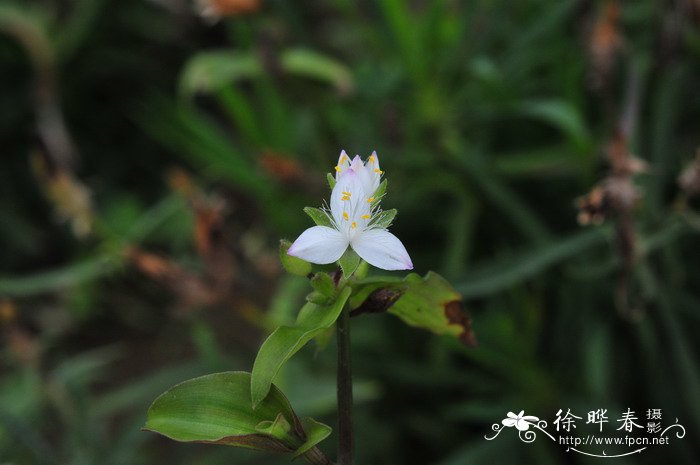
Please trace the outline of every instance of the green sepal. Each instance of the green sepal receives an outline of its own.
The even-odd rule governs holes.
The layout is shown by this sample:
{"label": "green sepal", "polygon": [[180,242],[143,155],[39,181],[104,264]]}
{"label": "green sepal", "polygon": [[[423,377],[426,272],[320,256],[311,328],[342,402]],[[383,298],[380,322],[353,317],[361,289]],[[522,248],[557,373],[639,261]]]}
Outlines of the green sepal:
{"label": "green sepal", "polygon": [[314,221],[314,223],[319,226],[333,227],[330,217],[325,213],[322,209],[313,207],[306,207],[302,210]]}
{"label": "green sepal", "polygon": [[384,195],[385,195],[387,187],[387,181],[385,178],[380,184],[372,196],[374,199],[371,205],[374,206],[379,203],[379,202]]}
{"label": "green sepal", "polygon": [[345,278],[349,278],[357,269],[360,263],[360,258],[357,254],[352,248],[348,247],[345,252],[338,261],[338,263],[342,269]]}
{"label": "green sepal", "polygon": [[388,228],[392,223],[397,213],[397,209],[391,209],[389,210],[381,211],[381,213],[372,221],[371,226],[372,226],[384,229]]}
{"label": "green sepal", "polygon": [[287,252],[292,243],[286,240],[281,240],[280,243],[279,254],[281,263],[286,271],[293,275],[300,276],[308,276],[312,271],[312,265],[309,263],[297,257],[290,256]]}
{"label": "green sepal", "polygon": [[327,181],[331,190],[334,189],[334,188],[336,184],[336,180],[334,176],[330,173],[327,173]]}
{"label": "green sepal", "polygon": [[360,279],[362,279],[366,277],[369,271],[369,266],[370,266],[366,261],[362,260],[361,260],[359,265],[354,274],[355,278]]}

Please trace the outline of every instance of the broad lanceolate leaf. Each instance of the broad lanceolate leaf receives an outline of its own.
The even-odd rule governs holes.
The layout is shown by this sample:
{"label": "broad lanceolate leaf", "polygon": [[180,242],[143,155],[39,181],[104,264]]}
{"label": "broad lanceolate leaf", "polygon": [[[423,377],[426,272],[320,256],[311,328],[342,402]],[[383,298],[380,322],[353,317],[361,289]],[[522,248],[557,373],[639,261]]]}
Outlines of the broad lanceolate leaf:
{"label": "broad lanceolate leaf", "polygon": [[156,432],[176,441],[207,443],[229,445],[261,450],[302,454],[328,436],[330,428],[311,419],[300,420],[293,411],[287,399],[276,386],[271,386],[269,394],[254,410],[251,406],[250,374],[243,372],[224,372],[191,379],[175,386],[158,397],[149,408],[145,430]]}
{"label": "broad lanceolate leaf", "polygon": [[413,272],[402,280],[381,277],[358,280],[354,285],[356,290],[349,303],[353,316],[363,313],[380,313],[387,312],[395,315],[409,325],[426,329],[438,334],[449,334],[455,336],[462,342],[470,346],[476,345],[476,339],[471,327],[471,320],[463,306],[462,297],[446,280],[436,273],[430,272],[423,278]]}
{"label": "broad lanceolate leaf", "polygon": [[281,262],[286,271],[294,275],[307,277],[312,271],[312,265],[308,262],[296,257],[286,254],[291,244],[288,240],[281,240],[279,252]]}
{"label": "broad lanceolate leaf", "polygon": [[270,391],[274,377],[282,366],[299,350],[309,341],[332,326],[337,319],[351,292],[351,288],[347,287],[340,292],[337,298],[331,305],[323,306],[308,302],[301,310],[294,326],[282,326],[276,329],[261,346],[254,363],[251,380],[251,387],[252,403],[254,407],[263,402]]}

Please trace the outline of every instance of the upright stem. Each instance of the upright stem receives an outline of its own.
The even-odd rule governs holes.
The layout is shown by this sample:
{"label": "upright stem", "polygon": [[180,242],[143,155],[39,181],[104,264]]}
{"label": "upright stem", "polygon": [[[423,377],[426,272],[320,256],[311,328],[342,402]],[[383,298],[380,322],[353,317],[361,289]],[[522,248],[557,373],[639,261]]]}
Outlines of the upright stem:
{"label": "upright stem", "polygon": [[350,344],[350,319],[348,306],[345,306],[342,311],[336,323],[338,347],[337,386],[338,416],[339,414],[339,465],[354,465],[354,440],[352,422],[352,407],[353,401]]}
{"label": "upright stem", "polygon": [[325,456],[317,447],[313,447],[305,453],[303,455],[307,462],[313,465],[334,465],[332,461]]}

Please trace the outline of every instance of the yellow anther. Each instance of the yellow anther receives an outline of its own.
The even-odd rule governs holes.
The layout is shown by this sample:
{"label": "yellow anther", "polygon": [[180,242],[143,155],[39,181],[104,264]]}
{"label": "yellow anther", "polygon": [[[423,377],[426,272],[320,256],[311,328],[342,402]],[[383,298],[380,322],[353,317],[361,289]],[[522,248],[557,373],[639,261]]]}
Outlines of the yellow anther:
{"label": "yellow anther", "polygon": [[344,191],[341,193],[345,196],[350,197],[351,195],[351,193],[346,191]]}
{"label": "yellow anther", "polygon": [[342,156],[339,163],[341,164],[345,163],[345,162],[347,159],[347,155],[342,155]]}
{"label": "yellow anther", "polygon": [[383,171],[378,168],[375,168],[374,171],[376,173],[383,174]]}
{"label": "yellow anther", "polygon": [[349,220],[349,216],[347,212],[343,212],[343,217],[345,220]]}
{"label": "yellow anther", "polygon": [[341,170],[339,166],[335,166],[335,170],[338,172],[342,171]]}
{"label": "yellow anther", "polygon": [[376,199],[373,197],[369,197],[367,200],[368,203],[370,203],[374,201]]}
{"label": "yellow anther", "polygon": [[341,199],[342,201],[346,201],[350,199],[348,196],[342,196]]}
{"label": "yellow anther", "polygon": [[373,155],[372,154],[369,158],[369,162],[372,163],[376,162],[375,161],[375,156]]}
{"label": "yellow anther", "polygon": [[363,219],[370,219],[371,215],[367,214],[363,215],[360,217]]}
{"label": "yellow anther", "polygon": [[353,221],[351,224],[351,228],[355,229],[357,225],[356,222]]}

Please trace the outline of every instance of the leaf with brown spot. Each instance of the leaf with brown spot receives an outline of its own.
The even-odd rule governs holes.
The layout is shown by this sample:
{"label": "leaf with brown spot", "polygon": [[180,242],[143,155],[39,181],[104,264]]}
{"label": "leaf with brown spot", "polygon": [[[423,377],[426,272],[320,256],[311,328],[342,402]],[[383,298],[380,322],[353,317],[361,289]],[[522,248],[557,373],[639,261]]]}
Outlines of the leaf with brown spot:
{"label": "leaf with brown spot", "polygon": [[422,279],[418,274],[412,273],[402,280],[391,278],[373,278],[357,281],[354,286],[354,292],[350,299],[351,314],[355,316],[364,313],[380,313],[387,312],[398,317],[408,325],[426,329],[440,335],[449,334],[457,338],[463,343],[471,347],[477,344],[468,312],[464,309],[461,295],[442,277],[436,273],[430,272]]}

